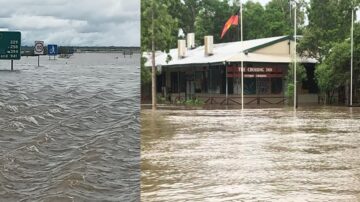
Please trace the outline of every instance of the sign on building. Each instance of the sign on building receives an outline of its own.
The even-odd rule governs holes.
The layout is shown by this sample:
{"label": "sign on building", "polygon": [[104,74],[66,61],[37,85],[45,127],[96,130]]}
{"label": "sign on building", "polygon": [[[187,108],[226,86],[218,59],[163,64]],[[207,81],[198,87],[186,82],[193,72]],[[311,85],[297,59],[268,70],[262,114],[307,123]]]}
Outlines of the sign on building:
{"label": "sign on building", "polygon": [[48,54],[49,56],[52,55],[54,56],[58,54],[58,46],[54,44],[49,44],[48,47]]}
{"label": "sign on building", "polygon": [[7,31],[0,31],[0,59],[3,60],[20,60],[21,56],[21,32]]}
{"label": "sign on building", "polygon": [[35,55],[43,55],[44,53],[44,41],[35,41],[34,52]]}

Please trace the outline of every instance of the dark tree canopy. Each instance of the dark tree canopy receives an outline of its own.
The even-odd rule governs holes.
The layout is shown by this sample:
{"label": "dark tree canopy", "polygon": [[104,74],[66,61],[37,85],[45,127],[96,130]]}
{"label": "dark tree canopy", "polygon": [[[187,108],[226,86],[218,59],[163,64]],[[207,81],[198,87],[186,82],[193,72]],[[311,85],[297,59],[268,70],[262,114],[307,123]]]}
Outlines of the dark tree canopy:
{"label": "dark tree canopy", "polygon": [[[235,41],[240,39],[240,34],[239,30],[240,26],[232,26],[225,35],[223,39],[220,39],[221,32],[224,25],[230,16],[236,13],[240,7],[238,1],[226,0],[171,0],[172,3],[169,7],[169,14],[178,21],[178,28],[183,30],[185,34],[192,32],[195,32],[196,36],[196,40],[199,45],[203,45],[203,37],[206,35],[213,35],[215,44],[216,43]],[[290,5],[288,0],[271,0],[266,6],[262,6],[260,3],[249,0],[243,6],[244,40],[276,36],[287,35],[293,33],[293,16]],[[305,1],[300,0],[297,8],[298,12],[297,18],[298,20],[299,34],[304,26]],[[177,36],[177,31],[172,35]],[[174,48],[177,43],[173,43]]]}

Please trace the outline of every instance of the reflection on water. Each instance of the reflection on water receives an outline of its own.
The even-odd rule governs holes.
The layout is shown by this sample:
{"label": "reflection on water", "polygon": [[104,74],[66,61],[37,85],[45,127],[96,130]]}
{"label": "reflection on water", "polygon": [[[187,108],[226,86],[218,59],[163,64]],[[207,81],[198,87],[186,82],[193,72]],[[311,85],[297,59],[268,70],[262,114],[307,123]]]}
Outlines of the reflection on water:
{"label": "reflection on water", "polygon": [[142,201],[300,201],[360,201],[360,108],[351,109],[344,107],[338,108],[303,108],[298,110],[295,116],[291,109],[249,109],[242,112],[238,110],[167,110],[155,112],[148,110],[143,110],[141,115],[142,133]]}
{"label": "reflection on water", "polygon": [[[40,63],[42,67],[37,67],[37,57],[23,57],[21,61],[15,61],[14,69],[20,70],[16,72],[0,71],[0,201],[95,201],[139,201],[139,163],[140,159],[139,118],[139,55],[131,58],[116,57],[120,54],[85,53],[87,54],[76,54],[69,59],[48,60],[46,56],[42,57]],[[9,69],[10,61],[0,61],[0,69]]]}

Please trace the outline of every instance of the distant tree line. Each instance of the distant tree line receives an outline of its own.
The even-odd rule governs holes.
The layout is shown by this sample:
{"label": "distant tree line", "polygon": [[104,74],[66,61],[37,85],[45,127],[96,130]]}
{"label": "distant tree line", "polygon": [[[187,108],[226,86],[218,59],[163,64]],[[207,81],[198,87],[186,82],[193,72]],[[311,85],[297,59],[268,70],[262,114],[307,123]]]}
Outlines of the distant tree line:
{"label": "distant tree line", "polygon": [[[74,47],[66,46],[61,46],[59,47],[58,48],[58,53],[61,54],[73,54],[75,50],[75,48]],[[22,55],[25,56],[34,56],[34,46],[23,46],[22,48],[21,46]],[[44,48],[44,55],[47,55],[48,52],[47,47],[46,45]]]}
{"label": "distant tree line", "polygon": [[[72,54],[76,52],[121,52],[125,54],[130,55],[128,54],[140,53],[140,47],[125,47],[105,46],[59,46],[58,49],[58,53],[61,54]],[[23,46],[21,47],[22,55],[25,56],[34,56],[34,46]],[[48,50],[46,45],[44,48],[44,55],[47,55]]]}

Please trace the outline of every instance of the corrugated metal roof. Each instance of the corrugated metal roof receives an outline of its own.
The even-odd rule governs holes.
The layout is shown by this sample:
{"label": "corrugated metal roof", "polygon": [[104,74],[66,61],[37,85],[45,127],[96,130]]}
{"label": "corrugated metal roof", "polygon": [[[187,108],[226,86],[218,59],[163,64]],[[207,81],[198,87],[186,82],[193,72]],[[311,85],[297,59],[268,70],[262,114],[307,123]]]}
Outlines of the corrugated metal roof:
{"label": "corrugated metal roof", "polygon": [[[254,53],[250,52],[246,54],[242,53],[244,52],[255,49],[258,47],[266,47],[267,44],[273,44],[274,42],[286,40],[290,38],[289,36],[277,36],[279,37],[274,37],[258,39],[243,41],[214,44],[213,51],[213,55],[209,56],[205,56],[204,50],[204,46],[200,46],[194,49],[186,50],[186,58],[178,58],[178,53],[177,48],[170,50],[169,54],[172,59],[166,64],[167,54],[165,53],[161,53],[157,52],[155,60],[157,66],[180,66],[194,64],[222,63],[226,61],[229,62],[240,62],[242,57],[244,62],[258,62],[281,63],[289,63],[293,61],[289,54],[288,56],[282,55],[274,55]],[[298,62],[314,63],[318,62],[314,59],[308,58],[298,58]],[[143,55],[148,59],[145,65],[147,66],[151,66],[151,56],[152,55],[148,54]]]}

